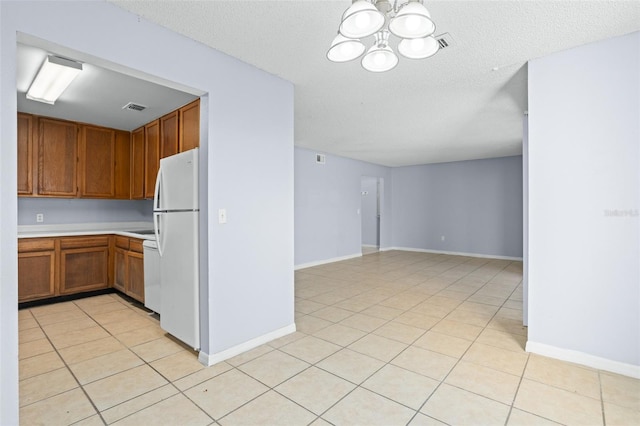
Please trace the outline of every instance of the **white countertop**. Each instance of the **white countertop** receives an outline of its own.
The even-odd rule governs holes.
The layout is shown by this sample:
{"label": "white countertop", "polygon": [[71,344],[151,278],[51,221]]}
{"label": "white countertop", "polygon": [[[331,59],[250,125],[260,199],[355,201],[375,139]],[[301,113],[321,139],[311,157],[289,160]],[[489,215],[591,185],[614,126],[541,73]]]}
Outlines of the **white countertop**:
{"label": "white countertop", "polygon": [[18,226],[18,238],[36,238],[53,237],[112,234],[142,239],[149,240],[154,240],[156,235],[150,234],[139,234],[130,231],[143,230],[153,230],[153,222],[120,222],[118,223],[94,223],[72,224],[34,225],[26,225]]}

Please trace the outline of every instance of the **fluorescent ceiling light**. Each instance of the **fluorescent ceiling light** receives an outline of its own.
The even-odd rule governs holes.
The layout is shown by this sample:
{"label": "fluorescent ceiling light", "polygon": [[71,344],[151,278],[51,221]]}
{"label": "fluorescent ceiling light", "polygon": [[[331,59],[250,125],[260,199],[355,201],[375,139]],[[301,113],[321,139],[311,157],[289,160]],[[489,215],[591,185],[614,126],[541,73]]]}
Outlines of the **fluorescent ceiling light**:
{"label": "fluorescent ceiling light", "polygon": [[27,99],[42,102],[49,104],[54,104],[57,99],[67,88],[75,78],[82,70],[82,64],[74,61],[54,56],[48,56],[39,71],[31,85],[26,95]]}

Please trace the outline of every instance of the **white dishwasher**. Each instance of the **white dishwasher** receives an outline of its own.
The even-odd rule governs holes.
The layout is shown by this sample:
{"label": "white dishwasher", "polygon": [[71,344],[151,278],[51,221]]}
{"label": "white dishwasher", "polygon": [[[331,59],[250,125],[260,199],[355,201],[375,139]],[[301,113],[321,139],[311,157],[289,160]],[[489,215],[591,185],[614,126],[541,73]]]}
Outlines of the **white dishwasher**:
{"label": "white dishwasher", "polygon": [[160,256],[158,250],[156,240],[145,240],[143,243],[144,267],[144,293],[145,307],[159,314],[160,314],[161,299],[160,276]]}

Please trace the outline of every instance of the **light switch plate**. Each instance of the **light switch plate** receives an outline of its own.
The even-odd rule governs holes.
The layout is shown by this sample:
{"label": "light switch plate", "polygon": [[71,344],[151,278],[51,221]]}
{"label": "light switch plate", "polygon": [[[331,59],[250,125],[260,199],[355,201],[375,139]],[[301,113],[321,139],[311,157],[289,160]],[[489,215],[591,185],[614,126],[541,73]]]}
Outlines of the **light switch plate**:
{"label": "light switch plate", "polygon": [[219,209],[218,212],[218,218],[219,224],[223,224],[227,223],[227,214],[226,209]]}

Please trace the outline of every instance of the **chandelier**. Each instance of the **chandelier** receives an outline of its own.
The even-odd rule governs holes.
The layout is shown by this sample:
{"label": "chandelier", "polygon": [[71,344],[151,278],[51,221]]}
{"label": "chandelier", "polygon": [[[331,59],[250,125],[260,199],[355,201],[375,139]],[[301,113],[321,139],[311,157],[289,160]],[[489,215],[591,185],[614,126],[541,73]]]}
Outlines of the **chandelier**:
{"label": "chandelier", "polygon": [[435,31],[435,26],[428,11],[421,0],[393,0],[393,4],[388,0],[353,0],[352,5],[344,12],[338,32],[327,53],[327,58],[334,62],[345,62],[353,60],[361,56],[365,51],[365,45],[359,40],[373,35],[375,39],[373,46],[369,48],[361,61],[362,66],[367,70],[373,72],[383,72],[393,69],[399,62],[398,57],[389,45],[389,39],[391,34],[401,39],[397,47],[399,53],[403,56],[410,59],[423,59],[434,55],[439,49],[439,43],[433,35]]}

